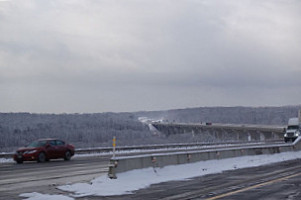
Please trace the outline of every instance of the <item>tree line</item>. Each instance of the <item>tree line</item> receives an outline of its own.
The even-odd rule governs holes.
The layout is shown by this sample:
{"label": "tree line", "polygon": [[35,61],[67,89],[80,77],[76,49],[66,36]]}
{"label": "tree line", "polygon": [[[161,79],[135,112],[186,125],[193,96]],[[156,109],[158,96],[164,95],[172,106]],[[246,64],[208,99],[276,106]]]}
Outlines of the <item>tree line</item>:
{"label": "tree line", "polygon": [[146,117],[155,120],[164,120],[168,122],[197,123],[211,122],[216,123],[251,124],[281,125],[285,125],[290,117],[296,117],[301,106],[285,106],[283,107],[204,107],[162,111],[146,112],[122,113],[106,113],[84,114],[43,114],[21,113],[0,113],[0,152],[12,151],[18,147],[26,145],[32,141],[41,138],[59,138],[73,144],[77,147],[91,147],[112,146],[112,140],[113,136],[117,136],[117,145],[121,146],[130,145],[156,144],[192,142],[215,142],[216,138],[206,132],[198,135],[193,135],[190,133],[179,134],[168,136],[161,134],[154,134],[149,128],[147,124],[142,123],[137,119],[140,117]]}
{"label": "tree line", "polygon": [[120,114],[114,113],[90,114],[63,114],[59,115],[49,114],[12,113],[11,113],[0,113],[0,151],[4,151],[11,150],[18,147],[26,145],[32,141],[41,138],[59,138],[73,144],[78,147],[111,146],[111,143],[113,136],[117,136],[117,145],[133,145],[139,143],[152,143],[154,139],[159,140],[158,138],[154,138],[146,125],[138,121],[135,116],[129,113],[124,113]]}

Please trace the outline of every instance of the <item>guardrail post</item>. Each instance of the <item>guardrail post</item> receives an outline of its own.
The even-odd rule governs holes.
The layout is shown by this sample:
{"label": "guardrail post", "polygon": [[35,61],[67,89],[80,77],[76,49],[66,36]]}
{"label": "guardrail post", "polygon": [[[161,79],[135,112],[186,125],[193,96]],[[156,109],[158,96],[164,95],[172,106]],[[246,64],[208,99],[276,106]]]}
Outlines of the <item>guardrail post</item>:
{"label": "guardrail post", "polygon": [[115,167],[116,168],[118,164],[118,161],[116,160],[110,160],[109,168],[108,177],[112,179],[116,179],[117,178],[116,173]]}
{"label": "guardrail post", "polygon": [[116,136],[114,136],[113,139],[113,158],[115,158],[116,144]]}

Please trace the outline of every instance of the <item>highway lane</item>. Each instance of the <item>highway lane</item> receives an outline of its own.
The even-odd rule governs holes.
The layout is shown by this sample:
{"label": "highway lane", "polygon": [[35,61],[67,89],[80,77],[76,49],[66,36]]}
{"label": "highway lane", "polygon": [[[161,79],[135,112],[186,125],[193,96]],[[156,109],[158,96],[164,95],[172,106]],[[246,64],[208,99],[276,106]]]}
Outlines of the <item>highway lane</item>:
{"label": "highway lane", "polygon": [[69,183],[86,182],[91,180],[96,177],[107,174],[109,160],[110,156],[105,156],[99,157],[83,157],[71,159],[70,161],[64,161],[63,159],[53,160],[44,163],[26,162],[22,164],[8,163],[0,164],[0,200],[8,199],[12,200],[23,199],[18,196],[19,194],[29,192],[40,192],[48,194],[55,193],[53,194],[63,193],[56,189],[55,186]]}

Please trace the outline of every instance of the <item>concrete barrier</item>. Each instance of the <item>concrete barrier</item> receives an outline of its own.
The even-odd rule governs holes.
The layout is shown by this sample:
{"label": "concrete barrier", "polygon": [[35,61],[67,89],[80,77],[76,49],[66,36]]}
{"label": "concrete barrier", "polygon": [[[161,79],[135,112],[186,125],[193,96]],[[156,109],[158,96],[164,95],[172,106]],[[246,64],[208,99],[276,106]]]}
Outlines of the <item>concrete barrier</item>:
{"label": "concrete barrier", "polygon": [[260,145],[257,145],[237,148],[237,147],[211,149],[207,150],[189,151],[184,152],[168,153],[149,154],[145,155],[116,157],[110,159],[109,171],[108,176],[111,178],[117,178],[117,174],[123,172],[131,170],[152,167],[163,167],[169,165],[173,165],[189,163],[208,160],[229,158],[243,156],[255,155],[268,154],[272,154],[291,151],[296,151],[301,150],[301,140],[300,138],[293,143],[289,144]]}

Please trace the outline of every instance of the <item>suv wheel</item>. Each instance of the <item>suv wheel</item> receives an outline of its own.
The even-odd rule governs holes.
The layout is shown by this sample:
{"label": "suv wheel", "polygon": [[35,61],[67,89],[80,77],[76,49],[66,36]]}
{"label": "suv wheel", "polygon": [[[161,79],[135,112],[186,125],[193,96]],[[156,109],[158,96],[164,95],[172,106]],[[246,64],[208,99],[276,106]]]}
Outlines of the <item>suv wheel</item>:
{"label": "suv wheel", "polygon": [[64,160],[69,161],[71,158],[71,152],[69,150],[65,152]]}
{"label": "suv wheel", "polygon": [[46,160],[46,156],[44,152],[41,152],[38,156],[37,162],[45,162]]}
{"label": "suv wheel", "polygon": [[22,164],[23,163],[23,159],[18,159],[16,160],[17,164]]}

